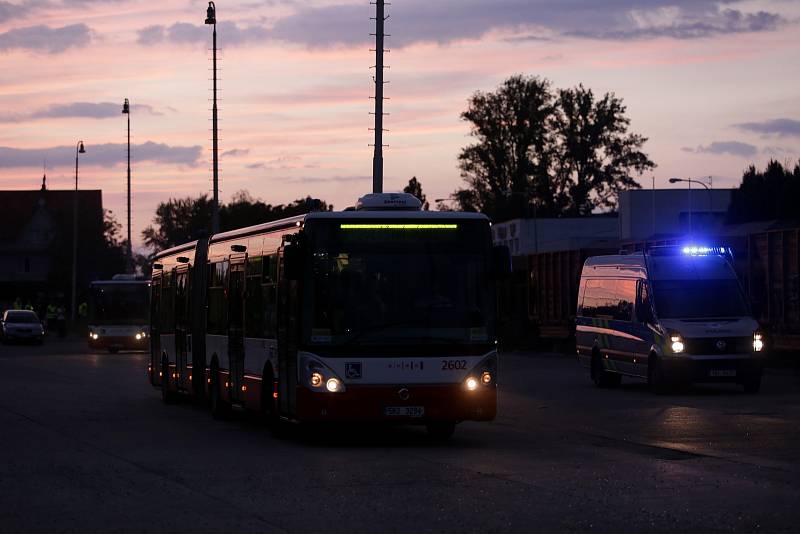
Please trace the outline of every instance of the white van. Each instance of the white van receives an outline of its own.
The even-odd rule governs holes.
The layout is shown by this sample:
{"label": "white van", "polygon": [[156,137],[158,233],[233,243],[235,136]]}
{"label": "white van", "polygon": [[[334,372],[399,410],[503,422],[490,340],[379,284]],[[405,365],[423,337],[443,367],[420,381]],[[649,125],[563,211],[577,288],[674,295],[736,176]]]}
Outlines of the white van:
{"label": "white van", "polygon": [[622,375],[645,378],[655,392],[673,385],[685,385],[694,382],[734,382],[742,385],[747,392],[756,393],[760,388],[764,356],[764,340],[753,317],[730,261],[732,253],[726,247],[655,247],[643,253],[593,257],[584,262],[577,301],[576,338],[578,358],[590,371],[591,378],[600,388],[619,385]]}

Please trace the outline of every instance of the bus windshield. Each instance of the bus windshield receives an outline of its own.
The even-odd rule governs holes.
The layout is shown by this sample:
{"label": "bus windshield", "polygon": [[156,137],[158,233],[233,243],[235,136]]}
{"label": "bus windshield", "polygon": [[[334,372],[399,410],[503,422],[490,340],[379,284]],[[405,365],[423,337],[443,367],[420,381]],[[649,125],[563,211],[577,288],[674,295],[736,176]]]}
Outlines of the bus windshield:
{"label": "bus windshield", "polygon": [[149,285],[145,283],[135,283],[131,284],[97,284],[92,286],[89,305],[89,324],[106,325],[144,324],[148,322],[149,298]]}
{"label": "bus windshield", "polygon": [[337,221],[319,221],[307,226],[311,242],[311,315],[306,333],[309,343],[326,345],[406,343],[486,343],[493,339],[492,301],[488,271],[490,244],[488,224],[483,221],[461,221],[444,225],[436,221],[428,223],[369,224],[359,221],[349,224]]}
{"label": "bus windshield", "polygon": [[737,281],[733,279],[696,279],[692,280],[659,280],[653,282],[655,305],[659,318],[670,319],[705,319],[743,317],[749,315],[748,308]]}

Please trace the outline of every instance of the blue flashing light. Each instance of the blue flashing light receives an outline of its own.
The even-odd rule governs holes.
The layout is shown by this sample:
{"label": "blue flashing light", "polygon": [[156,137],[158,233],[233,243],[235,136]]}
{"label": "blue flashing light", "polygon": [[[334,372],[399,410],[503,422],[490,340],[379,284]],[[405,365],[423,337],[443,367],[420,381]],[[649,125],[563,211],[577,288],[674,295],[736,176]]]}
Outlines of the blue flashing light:
{"label": "blue flashing light", "polygon": [[682,251],[683,255],[696,256],[705,256],[718,255],[729,256],[733,254],[729,247],[719,246],[683,246]]}

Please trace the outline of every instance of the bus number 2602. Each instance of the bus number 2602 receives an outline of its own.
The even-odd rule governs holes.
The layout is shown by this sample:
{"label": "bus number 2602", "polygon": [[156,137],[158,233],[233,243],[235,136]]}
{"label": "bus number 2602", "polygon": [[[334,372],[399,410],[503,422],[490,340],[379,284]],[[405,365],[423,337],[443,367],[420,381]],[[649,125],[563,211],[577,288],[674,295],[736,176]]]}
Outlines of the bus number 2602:
{"label": "bus number 2602", "polygon": [[459,370],[466,369],[467,364],[466,360],[441,360],[441,370]]}

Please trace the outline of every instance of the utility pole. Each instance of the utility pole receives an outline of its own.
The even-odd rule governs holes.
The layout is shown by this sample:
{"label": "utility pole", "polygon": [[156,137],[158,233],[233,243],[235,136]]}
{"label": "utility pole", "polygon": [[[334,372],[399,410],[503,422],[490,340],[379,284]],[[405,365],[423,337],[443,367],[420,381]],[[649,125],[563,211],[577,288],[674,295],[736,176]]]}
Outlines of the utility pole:
{"label": "utility pole", "polygon": [[385,0],[375,0],[376,10],[376,31],[374,35],[376,39],[376,46],[374,50],[376,56],[375,73],[373,77],[375,85],[375,108],[373,173],[373,193],[383,193],[383,128],[384,74],[384,55],[385,21],[389,17],[385,16]]}
{"label": "utility pole", "polygon": [[75,169],[75,190],[73,198],[73,220],[72,253],[72,264],[71,297],[70,316],[73,327],[77,324],[76,304],[77,292],[77,254],[78,210],[78,183],[79,161],[79,154],[85,153],[84,142],[80,140],[76,146]]}
{"label": "utility pole", "polygon": [[212,233],[219,233],[219,203],[218,170],[218,121],[217,98],[217,41],[215,4],[210,0],[207,10],[207,17],[204,24],[213,25],[212,43],[213,81],[212,131],[213,145],[212,149],[213,167],[213,193],[212,216]]}
{"label": "utility pole", "polygon": [[130,131],[130,105],[129,100],[125,97],[122,113],[127,115],[127,269],[129,273],[133,273],[133,264],[131,236],[131,154]]}

